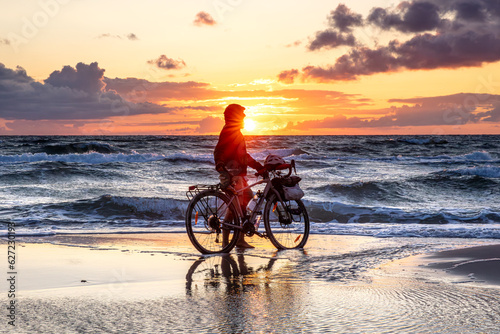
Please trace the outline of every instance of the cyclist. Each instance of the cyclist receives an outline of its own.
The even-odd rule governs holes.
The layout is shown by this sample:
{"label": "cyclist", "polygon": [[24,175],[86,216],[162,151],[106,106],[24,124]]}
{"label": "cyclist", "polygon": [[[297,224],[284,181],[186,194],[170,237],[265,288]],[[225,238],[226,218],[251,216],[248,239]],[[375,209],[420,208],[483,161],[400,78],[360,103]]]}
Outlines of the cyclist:
{"label": "cyclist", "polygon": [[[223,187],[231,185],[237,190],[247,187],[248,185],[246,177],[247,173],[247,165],[260,172],[264,167],[249,155],[246,150],[246,145],[244,137],[240,131],[244,126],[244,121],[245,116],[244,112],[245,108],[238,104],[231,104],[226,107],[224,114],[225,125],[220,134],[219,139],[214,151],[214,158],[217,170],[220,174],[219,178]],[[239,200],[242,207],[242,212],[246,212],[246,206],[253,196],[253,191],[249,188],[239,195]],[[255,248],[244,240],[244,235],[242,232],[236,245],[237,247],[248,248]],[[223,244],[228,244],[229,231],[223,229]],[[225,220],[229,221],[234,218],[228,213]],[[224,171],[224,166],[231,174],[231,175]]]}

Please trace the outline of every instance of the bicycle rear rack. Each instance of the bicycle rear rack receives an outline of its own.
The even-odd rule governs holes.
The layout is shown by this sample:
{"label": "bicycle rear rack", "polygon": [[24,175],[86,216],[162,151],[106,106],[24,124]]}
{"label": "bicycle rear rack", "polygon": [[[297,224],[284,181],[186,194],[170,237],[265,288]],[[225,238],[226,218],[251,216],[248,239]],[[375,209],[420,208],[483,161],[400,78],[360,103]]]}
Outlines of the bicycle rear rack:
{"label": "bicycle rear rack", "polygon": [[187,192],[186,193],[188,200],[191,200],[197,195],[203,191],[208,190],[220,190],[220,186],[219,184],[215,185],[208,185],[200,184],[198,185],[194,185],[189,187]]}

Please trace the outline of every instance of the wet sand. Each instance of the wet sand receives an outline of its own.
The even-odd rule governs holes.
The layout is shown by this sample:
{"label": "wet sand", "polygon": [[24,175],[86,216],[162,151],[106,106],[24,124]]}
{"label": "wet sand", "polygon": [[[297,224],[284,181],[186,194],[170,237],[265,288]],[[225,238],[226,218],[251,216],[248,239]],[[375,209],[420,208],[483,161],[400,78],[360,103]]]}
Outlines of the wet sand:
{"label": "wet sand", "polygon": [[[3,315],[0,333],[244,333],[440,333],[457,332],[464,333],[499,332],[500,314],[500,283],[498,279],[500,244],[493,240],[382,238],[312,235],[306,249],[279,252],[266,240],[254,238],[249,241],[257,247],[250,250],[235,250],[230,255],[201,257],[190,244],[186,234],[164,234],[73,235],[37,238],[18,238],[18,274],[16,327],[8,326]],[[0,304],[8,303],[5,292],[0,298]],[[6,265],[2,264],[2,271],[7,272]]]}

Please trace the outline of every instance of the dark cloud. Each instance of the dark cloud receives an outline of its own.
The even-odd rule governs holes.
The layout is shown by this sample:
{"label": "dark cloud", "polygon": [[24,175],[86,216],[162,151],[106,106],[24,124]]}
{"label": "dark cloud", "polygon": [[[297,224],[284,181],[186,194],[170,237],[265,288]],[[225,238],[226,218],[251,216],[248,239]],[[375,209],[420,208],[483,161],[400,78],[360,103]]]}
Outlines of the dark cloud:
{"label": "dark cloud", "polygon": [[55,87],[66,87],[90,93],[97,93],[102,91],[106,84],[102,81],[105,70],[100,68],[99,69],[97,62],[95,62],[88,65],[82,63],[78,63],[75,68],[68,66],[64,66],[62,70],[52,72],[48,78],[44,82]]}
{"label": "dark cloud", "polygon": [[[323,82],[342,80],[356,80],[360,76],[399,71],[404,69],[417,70],[427,70],[443,68],[478,67],[485,63],[500,61],[500,0],[451,0],[445,1],[429,0],[427,1],[403,1],[395,8],[373,8],[365,21],[364,25],[375,25],[385,31],[394,29],[411,35],[406,41],[393,40],[386,44],[372,48],[358,43],[354,38],[353,33],[339,32],[333,28],[346,30],[355,24],[342,24],[331,19],[329,29],[317,33],[308,46],[308,50],[318,50],[322,48],[332,48],[342,45],[352,46],[349,50],[328,66],[317,66],[311,65],[303,68],[300,74],[294,72],[293,78],[285,75],[290,71],[282,71],[277,78],[284,76],[288,83],[299,77],[303,80]],[[339,6],[335,12],[346,16],[346,8]]]}
{"label": "dark cloud", "polygon": [[170,58],[169,58],[165,55],[161,55],[160,57],[154,60],[151,60],[146,63],[151,64],[152,64],[161,69],[168,70],[177,70],[186,67],[186,63],[182,60],[181,59],[177,60]]}
{"label": "dark cloud", "polygon": [[446,1],[444,2],[440,0],[428,0],[439,6],[445,11],[452,14],[455,14],[457,20],[488,23],[489,22],[497,22],[500,15],[500,1],[496,0],[460,0]]}
{"label": "dark cloud", "polygon": [[97,63],[90,64],[78,63],[75,68],[68,66],[59,71],[55,71],[42,83],[34,81],[23,69],[19,67],[15,70],[9,69],[0,63],[0,118],[11,120],[21,119],[28,120],[51,120],[102,119],[115,116],[123,116],[143,114],[171,113],[175,110],[152,103],[146,102],[134,103],[126,100],[115,91],[105,91],[103,79],[104,70],[98,67]]}
{"label": "dark cloud", "polygon": [[385,30],[393,28],[403,32],[419,32],[430,31],[440,27],[442,23],[439,7],[432,3],[426,2],[415,1],[410,3],[403,3],[403,5],[398,7],[397,11],[393,12],[383,8],[378,7],[372,9],[367,21]]}
{"label": "dark cloud", "polygon": [[479,113],[477,116],[481,118],[483,122],[500,122],[500,102],[495,108],[482,113]]}
{"label": "dark cloud", "polygon": [[10,45],[10,43],[11,45],[10,40],[3,38],[4,39],[0,39],[0,45],[2,44],[6,45]]}
{"label": "dark cloud", "polygon": [[354,36],[351,32],[353,27],[361,26],[363,23],[362,15],[354,13],[347,7],[343,4],[339,4],[335,10],[331,12],[328,18],[329,28],[323,31],[317,31],[315,37],[309,42],[308,49],[312,51],[322,49],[320,48],[325,48],[329,49],[344,45],[353,46],[356,44],[356,40]]}
{"label": "dark cloud", "polygon": [[470,21],[468,20],[483,22],[486,20],[487,15],[484,7],[480,3],[476,2],[464,2],[456,4],[457,18],[460,19]]}
{"label": "dark cloud", "polygon": [[327,81],[350,80],[355,80],[360,75],[368,75],[382,72],[395,71],[401,66],[399,62],[387,48],[381,48],[373,50],[365,47],[359,47],[351,50],[348,55],[344,55],[337,59],[335,65],[325,68],[313,66],[308,66],[302,69],[302,78],[315,80],[321,82]]}
{"label": "dark cloud", "polygon": [[331,12],[329,18],[329,22],[332,27],[337,28],[341,32],[350,32],[353,27],[361,26],[363,23],[362,15],[354,13],[344,4],[339,4],[335,10]]}
{"label": "dark cloud", "polygon": [[21,67],[17,66],[18,67],[14,70],[6,68],[4,64],[0,63],[0,94],[3,94],[21,89],[27,85],[35,81],[32,78],[28,76],[25,70]]}
{"label": "dark cloud", "polygon": [[356,44],[356,40],[353,34],[347,34],[339,33],[335,31],[331,30],[324,30],[326,31],[317,32],[315,37],[310,43],[308,47],[311,51],[317,50],[323,48],[335,48],[342,45],[353,46]]}
{"label": "dark cloud", "polygon": [[210,14],[206,12],[202,11],[198,13],[197,12],[195,20],[193,22],[194,25],[199,26],[204,26],[206,25],[211,26],[216,25],[216,22]]}

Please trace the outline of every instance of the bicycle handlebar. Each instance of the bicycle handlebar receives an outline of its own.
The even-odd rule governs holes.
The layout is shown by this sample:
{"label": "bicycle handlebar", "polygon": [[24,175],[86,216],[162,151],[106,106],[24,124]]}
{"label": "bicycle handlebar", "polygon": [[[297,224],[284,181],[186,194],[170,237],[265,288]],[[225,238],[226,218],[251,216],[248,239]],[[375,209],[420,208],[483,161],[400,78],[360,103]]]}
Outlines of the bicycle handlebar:
{"label": "bicycle handlebar", "polygon": [[[257,176],[261,176],[265,178],[269,176],[268,175],[270,171],[283,170],[288,169],[288,173],[283,177],[289,177],[292,173],[292,169],[296,173],[295,160],[291,160],[290,164],[286,163],[275,166],[265,166],[262,170],[256,171],[258,172],[253,175]],[[223,165],[222,170],[227,173],[231,176],[235,176]]]}

